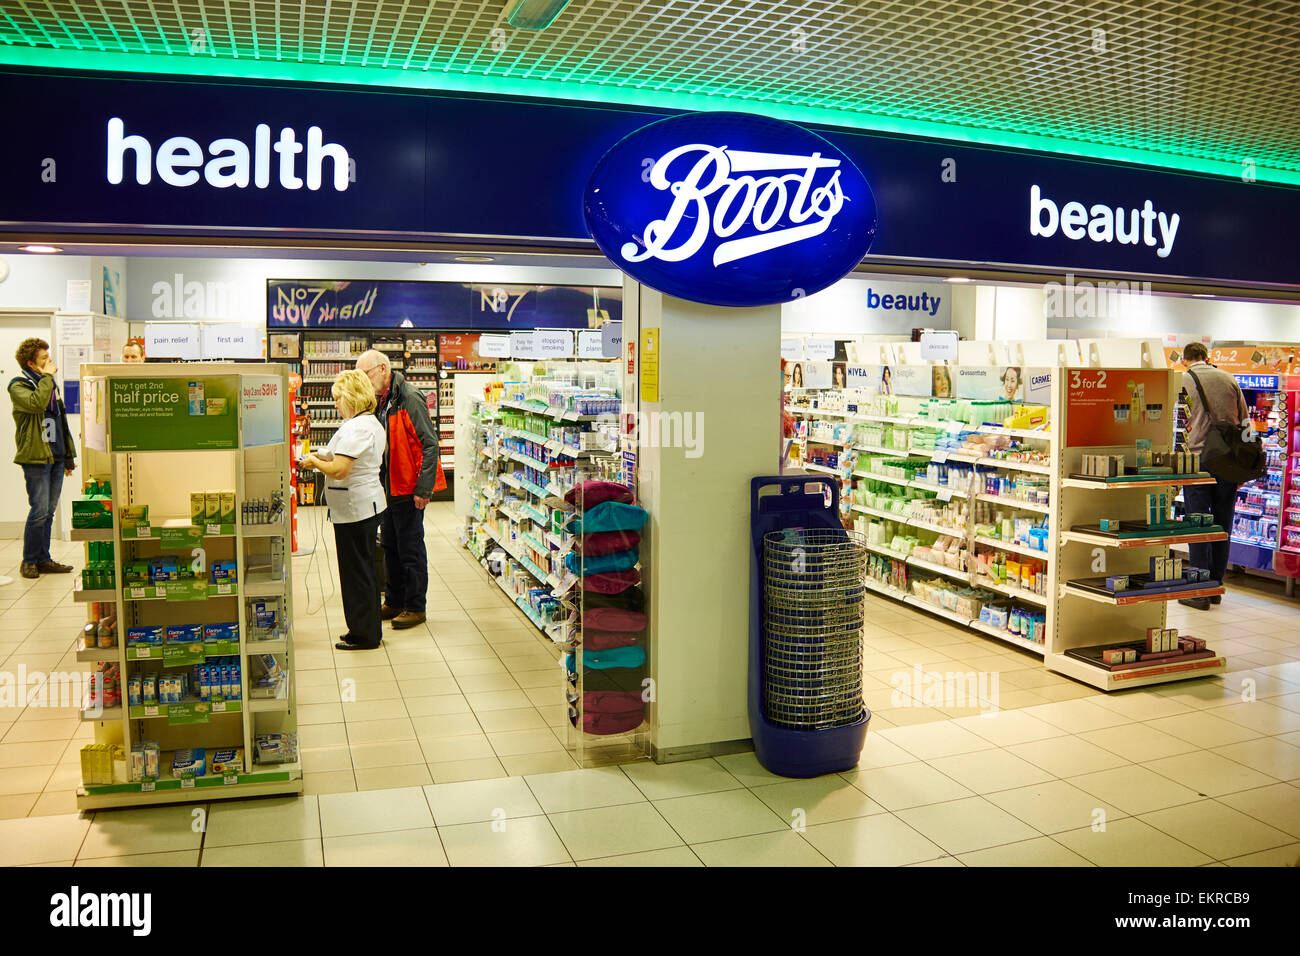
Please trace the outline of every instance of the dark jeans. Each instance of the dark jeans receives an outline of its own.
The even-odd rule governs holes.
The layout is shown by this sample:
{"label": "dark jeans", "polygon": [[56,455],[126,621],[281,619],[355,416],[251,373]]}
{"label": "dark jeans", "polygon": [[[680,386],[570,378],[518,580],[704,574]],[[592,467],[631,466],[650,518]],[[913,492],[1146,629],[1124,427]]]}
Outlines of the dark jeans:
{"label": "dark jeans", "polygon": [[[1236,501],[1237,484],[1216,480],[1215,485],[1186,485],[1183,490],[1185,513],[1213,513],[1215,523],[1231,535]],[[1230,540],[1207,543],[1194,543],[1189,545],[1190,559],[1193,566],[1208,568],[1214,580],[1221,581],[1226,572],[1229,558]]]}
{"label": "dark jeans", "polygon": [[59,502],[64,476],[65,462],[61,459],[49,464],[22,464],[29,502],[29,514],[25,525],[23,563],[38,563],[51,561],[50,546],[53,517]]}
{"label": "dark jeans", "polygon": [[375,515],[362,520],[334,525],[344,615],[348,637],[354,642],[369,646],[378,646],[382,638],[380,611],[380,584],[376,569],[376,534],[382,515]]}
{"label": "dark jeans", "polygon": [[387,587],[385,602],[391,608],[421,613],[425,611],[428,580],[427,556],[424,537],[424,510],[417,509],[411,496],[389,499],[387,510],[382,515],[382,537],[387,575]]}

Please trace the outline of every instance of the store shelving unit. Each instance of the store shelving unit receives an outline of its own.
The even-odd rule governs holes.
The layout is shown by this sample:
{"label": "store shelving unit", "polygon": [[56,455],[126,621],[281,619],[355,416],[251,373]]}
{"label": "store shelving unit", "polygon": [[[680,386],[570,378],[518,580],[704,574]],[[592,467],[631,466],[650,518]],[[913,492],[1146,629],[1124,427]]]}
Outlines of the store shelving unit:
{"label": "store shelving unit", "polygon": [[[554,642],[561,654],[577,662],[556,702],[568,728],[568,748],[584,768],[645,758],[649,752],[649,729],[644,723],[634,731],[606,736],[589,735],[582,730],[583,682],[581,624],[584,593],[580,576],[567,571],[563,558],[574,549],[575,537],[563,527],[564,512],[552,506],[554,498],[563,497],[577,481],[598,477],[621,482],[621,459],[615,443],[589,443],[572,432],[612,434],[618,421],[618,413],[589,414],[525,397],[535,371],[572,363],[520,363],[502,364],[507,381],[488,387],[494,401],[475,401],[458,440],[458,454],[473,461],[465,501],[458,492],[457,505],[468,513],[464,544],[486,566],[494,548],[504,555],[503,567],[488,568],[494,580],[541,633]],[[542,615],[531,598],[535,593],[560,602],[549,618]],[[486,376],[462,372],[479,387]],[[548,391],[544,385],[532,390],[540,396]]]}
{"label": "store shelving unit", "polygon": [[[1101,516],[1135,520],[1145,513],[1146,493],[1214,482],[1209,475],[1106,479],[1081,476],[1083,454],[1124,454],[1132,464],[1133,446],[1069,445],[1063,442],[1057,449],[1055,472],[1062,476],[1054,493],[1055,528],[1060,529],[1054,573],[1055,628],[1050,632],[1045,661],[1048,668],[1106,691],[1151,685],[1221,673],[1228,668],[1223,655],[1194,660],[1146,664],[1131,669],[1108,670],[1066,654],[1068,650],[1095,646],[1104,641],[1141,641],[1149,627],[1166,627],[1168,603],[1183,598],[1222,595],[1222,586],[1152,593],[1132,590],[1106,594],[1082,587],[1078,582],[1103,576],[1146,572],[1152,556],[1167,556],[1172,547],[1195,541],[1224,540],[1227,531],[1191,532],[1184,529],[1132,537],[1104,533],[1095,529]],[[1144,369],[1142,374],[1159,377],[1163,385],[1145,399],[1175,408],[1181,376],[1163,369]],[[1069,436],[1071,409],[1068,368],[1056,384],[1061,436]],[[1175,420],[1166,420],[1161,440],[1152,442],[1155,451],[1175,449]],[[1104,374],[1123,381],[1125,369],[1106,369]],[[1080,407],[1075,414],[1096,414]]]}
{"label": "store shelving unit", "polygon": [[[863,515],[923,533],[930,540],[944,535],[963,539],[969,550],[1002,551],[1012,557],[1036,560],[1048,568],[1048,586],[1043,594],[989,579],[969,570],[950,567],[877,544],[867,544],[869,550],[920,571],[1012,599],[1019,606],[1046,614],[1046,635],[1054,628],[1055,608],[1051,598],[1056,546],[1056,526],[1052,505],[982,491],[984,476],[1037,476],[1048,480],[1055,495],[1057,444],[1055,428],[1017,429],[990,423],[971,424],[911,415],[887,415],[871,411],[789,406],[794,416],[812,423],[821,420],[841,426],[891,425],[895,443],[913,430],[922,428],[996,435],[1012,438],[1046,455],[1049,464],[997,460],[964,453],[819,438],[810,434],[803,441],[806,462],[808,448],[819,447],[843,455],[836,467],[801,462],[798,466],[811,473],[832,475],[840,481],[846,518]],[[952,500],[984,503],[1022,517],[1049,519],[1045,550],[975,533],[974,508],[968,509],[965,524],[950,526],[927,521],[909,514],[861,504],[853,490],[866,482],[882,482],[907,494],[918,493],[940,502]],[[1044,655],[1048,637],[1041,643],[973,618],[927,602],[914,595],[867,577],[866,586],[874,592],[937,615],[993,639]],[[920,467],[930,462],[970,465],[974,473],[971,485],[946,487],[918,478],[907,478],[870,471],[872,459],[908,459]],[[833,391],[804,389],[804,396]],[[1055,406],[1049,410],[1049,423],[1055,421]]]}
{"label": "store shelving unit", "polygon": [[[161,751],[158,778],[81,785],[76,796],[82,810],[303,792],[299,763],[255,764],[253,743],[258,734],[297,734],[292,640],[293,598],[288,550],[291,452],[286,429],[290,419],[288,373],[284,365],[209,364],[202,367],[156,364],[147,366],[83,365],[83,394],[91,398],[83,422],[83,467],[88,478],[112,481],[113,528],[82,530],[81,540],[114,541],[116,580],[113,590],[83,591],[78,599],[110,603],[118,624],[116,647],[80,647],[78,660],[117,664],[122,676],[122,705],[83,710],[82,719],[94,723],[96,743],[121,745],[129,756],[133,744],[156,740]],[[225,413],[234,420],[227,447],[195,448],[191,430],[174,426],[148,442],[113,424],[115,385],[147,390],[158,382],[181,389],[200,376],[209,392],[217,385],[228,397]],[[129,702],[125,687],[130,674],[193,666],[209,658],[238,656],[242,674],[239,694],[204,701],[191,694],[181,703]],[[127,630],[133,627],[224,623],[238,624],[238,640],[161,646],[127,646]],[[128,563],[170,553],[183,565],[198,559],[204,579],[144,585],[126,583]],[[178,749],[242,749],[242,763],[224,772],[176,779],[171,773],[171,754]],[[235,522],[190,525],[190,493],[215,490],[234,490]],[[256,640],[248,599],[260,596],[278,601],[280,634],[275,640]],[[253,698],[254,659],[270,654],[284,675],[274,696]],[[276,523],[247,525],[242,522],[244,502],[279,495],[286,506]],[[207,582],[206,569],[219,560],[236,562],[235,582]],[[123,529],[123,508],[148,504],[148,526]]]}

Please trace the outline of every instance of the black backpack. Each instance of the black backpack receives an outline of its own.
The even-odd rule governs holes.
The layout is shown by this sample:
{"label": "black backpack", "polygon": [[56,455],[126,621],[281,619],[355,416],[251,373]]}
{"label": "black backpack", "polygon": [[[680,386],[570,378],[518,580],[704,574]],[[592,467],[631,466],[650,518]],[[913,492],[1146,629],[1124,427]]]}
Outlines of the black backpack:
{"label": "black backpack", "polygon": [[[1241,425],[1233,422],[1212,421],[1201,454],[1201,466],[1215,478],[1229,483],[1240,484],[1260,478],[1265,474],[1267,467],[1267,457],[1261,441],[1244,441]],[[1197,375],[1189,369],[1188,373],[1191,377],[1200,396],[1203,410],[1208,417],[1213,413]]]}

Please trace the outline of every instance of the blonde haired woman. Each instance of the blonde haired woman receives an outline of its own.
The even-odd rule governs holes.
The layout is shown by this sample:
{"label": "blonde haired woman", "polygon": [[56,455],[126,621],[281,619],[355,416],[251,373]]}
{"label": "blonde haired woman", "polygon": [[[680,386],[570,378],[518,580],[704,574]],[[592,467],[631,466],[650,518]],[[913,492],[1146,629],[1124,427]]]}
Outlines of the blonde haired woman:
{"label": "blonde haired woman", "polygon": [[374,389],[366,373],[350,369],[337,375],[330,391],[343,421],[321,454],[308,454],[301,459],[301,465],[322,472],[326,477],[326,500],[334,530],[346,631],[334,647],[343,650],[376,649],[381,643],[380,586],[375,567],[377,530],[387,502],[378,476],[386,443],[385,430],[373,413],[376,406]]}

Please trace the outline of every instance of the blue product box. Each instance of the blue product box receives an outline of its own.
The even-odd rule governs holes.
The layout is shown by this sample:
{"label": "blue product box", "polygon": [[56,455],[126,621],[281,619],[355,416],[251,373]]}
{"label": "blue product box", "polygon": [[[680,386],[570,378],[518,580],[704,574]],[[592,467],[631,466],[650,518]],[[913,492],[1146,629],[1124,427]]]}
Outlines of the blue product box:
{"label": "blue product box", "polygon": [[1106,588],[1111,591],[1118,591],[1127,590],[1129,586],[1129,575],[1113,575],[1106,578]]}
{"label": "blue product box", "polygon": [[234,622],[209,624],[203,626],[203,640],[208,641],[218,641],[222,640],[233,641],[238,641],[238,624]]}
{"label": "blue product box", "polygon": [[206,772],[206,752],[204,748],[193,748],[174,751],[172,767],[172,773],[174,777],[179,778],[205,776]]}
{"label": "blue product box", "polygon": [[175,625],[166,627],[166,644],[188,644],[201,642],[203,638],[203,625]]}
{"label": "blue product box", "polygon": [[171,581],[177,580],[179,575],[177,562],[175,558],[166,558],[162,559],[151,559],[149,566],[149,575],[151,583]]}
{"label": "blue product box", "polygon": [[212,563],[211,572],[211,580],[213,583],[224,582],[235,582],[237,579],[237,562],[233,561],[217,561]]}
{"label": "blue product box", "polygon": [[1100,521],[1100,529],[1104,531],[1119,531],[1120,523],[1119,519],[1113,518],[1102,518]]}
{"label": "blue product box", "polygon": [[165,638],[165,629],[160,626],[150,626],[146,627],[134,627],[127,630],[127,646],[146,645],[159,645],[163,643]]}

